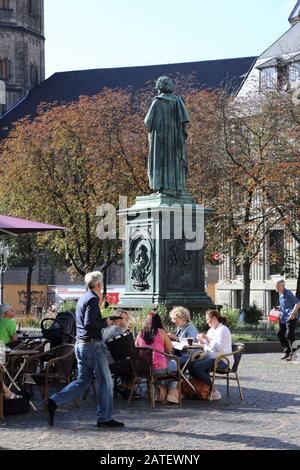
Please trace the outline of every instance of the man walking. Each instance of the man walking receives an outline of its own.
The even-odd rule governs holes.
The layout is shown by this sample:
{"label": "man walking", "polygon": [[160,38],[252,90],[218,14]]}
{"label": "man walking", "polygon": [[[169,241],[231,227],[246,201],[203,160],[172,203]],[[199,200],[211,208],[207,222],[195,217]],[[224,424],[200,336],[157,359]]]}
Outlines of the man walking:
{"label": "man walking", "polygon": [[110,324],[109,320],[102,319],[99,304],[102,285],[102,274],[99,272],[92,272],[85,275],[85,281],[87,292],[79,299],[76,310],[76,323],[77,333],[75,351],[78,367],[78,372],[77,379],[62,390],[52,396],[45,403],[44,409],[48,420],[49,425],[53,426],[55,410],[60,406],[64,405],[81,397],[96,377],[98,399],[97,422],[97,426],[101,428],[125,426],[124,424],[112,419],[113,397],[113,385],[111,376],[102,339],[101,329],[106,327]]}
{"label": "man walking", "polygon": [[284,356],[280,359],[284,360],[291,361],[292,352],[292,344],[295,339],[295,330],[296,322],[299,316],[298,311],[300,307],[300,302],[298,298],[289,290],[285,288],[285,280],[279,280],[276,285],[276,289],[279,294],[280,311],[279,324],[279,330],[277,335],[281,343],[284,348]]}

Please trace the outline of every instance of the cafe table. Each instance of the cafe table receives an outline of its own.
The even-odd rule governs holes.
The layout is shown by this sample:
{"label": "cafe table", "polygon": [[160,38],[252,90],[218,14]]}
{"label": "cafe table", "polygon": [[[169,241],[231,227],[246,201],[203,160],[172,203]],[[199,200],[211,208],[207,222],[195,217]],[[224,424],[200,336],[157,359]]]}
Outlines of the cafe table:
{"label": "cafe table", "polygon": [[195,353],[199,352],[200,356],[200,360],[201,358],[201,354],[205,355],[205,353],[203,350],[203,344],[197,343],[193,343],[192,345],[186,344],[185,343],[182,349],[183,353],[188,353],[185,361],[181,368],[181,371],[180,371],[182,379],[186,382],[193,391],[197,394],[197,391],[193,385],[190,381],[185,372]]}
{"label": "cafe table", "polygon": [[[10,381],[8,388],[11,389],[13,385],[18,391],[21,391],[21,389],[17,383],[17,380],[21,373],[23,371],[26,364],[28,358],[33,356],[39,353],[38,351],[30,350],[12,349],[14,350],[7,350],[6,355],[7,359],[19,358],[23,360],[18,370],[14,376],[12,376],[6,366],[7,365],[7,361],[6,360],[6,364],[2,364],[3,372],[6,374]],[[38,411],[37,410],[34,404],[30,401],[31,406],[34,411]]]}

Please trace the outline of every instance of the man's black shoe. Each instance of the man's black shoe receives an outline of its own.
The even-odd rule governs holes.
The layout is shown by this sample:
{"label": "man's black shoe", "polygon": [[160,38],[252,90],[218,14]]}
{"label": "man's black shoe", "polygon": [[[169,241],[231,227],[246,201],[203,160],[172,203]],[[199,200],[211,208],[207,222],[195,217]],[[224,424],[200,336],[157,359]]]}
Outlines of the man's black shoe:
{"label": "man's black shoe", "polygon": [[113,419],[112,420],[105,422],[97,422],[97,427],[102,428],[119,427],[123,427],[124,425],[124,423],[117,421]]}
{"label": "man's black shoe", "polygon": [[284,356],[281,357],[281,360],[285,360],[290,357],[290,354],[289,353],[285,353]]}
{"label": "man's black shoe", "polygon": [[44,412],[46,415],[48,423],[51,426],[53,426],[54,422],[54,417],[55,411],[57,408],[57,406],[54,401],[50,398],[44,402]]}
{"label": "man's black shoe", "polygon": [[292,355],[289,355],[286,359],[286,361],[292,361]]}

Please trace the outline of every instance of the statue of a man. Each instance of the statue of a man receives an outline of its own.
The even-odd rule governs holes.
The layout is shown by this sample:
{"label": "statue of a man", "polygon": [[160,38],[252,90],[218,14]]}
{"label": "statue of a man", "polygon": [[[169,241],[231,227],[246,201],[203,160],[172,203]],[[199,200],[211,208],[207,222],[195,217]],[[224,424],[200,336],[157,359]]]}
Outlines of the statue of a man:
{"label": "statue of a man", "polygon": [[148,172],[150,188],[156,192],[174,195],[178,195],[185,191],[185,182],[187,171],[186,126],[189,121],[189,117],[183,99],[173,94],[174,90],[174,83],[170,78],[163,76],[158,79],[156,83],[156,88],[159,92],[152,102],[151,106],[145,119],[145,123],[149,132],[149,149]]}

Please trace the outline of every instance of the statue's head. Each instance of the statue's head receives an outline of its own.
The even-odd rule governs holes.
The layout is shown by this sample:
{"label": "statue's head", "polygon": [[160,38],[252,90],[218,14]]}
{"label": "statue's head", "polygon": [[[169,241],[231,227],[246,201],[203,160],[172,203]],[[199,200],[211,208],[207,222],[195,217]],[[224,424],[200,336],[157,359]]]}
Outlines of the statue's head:
{"label": "statue's head", "polygon": [[161,92],[164,93],[173,93],[175,88],[175,84],[173,80],[166,76],[162,76],[157,79],[155,88]]}

